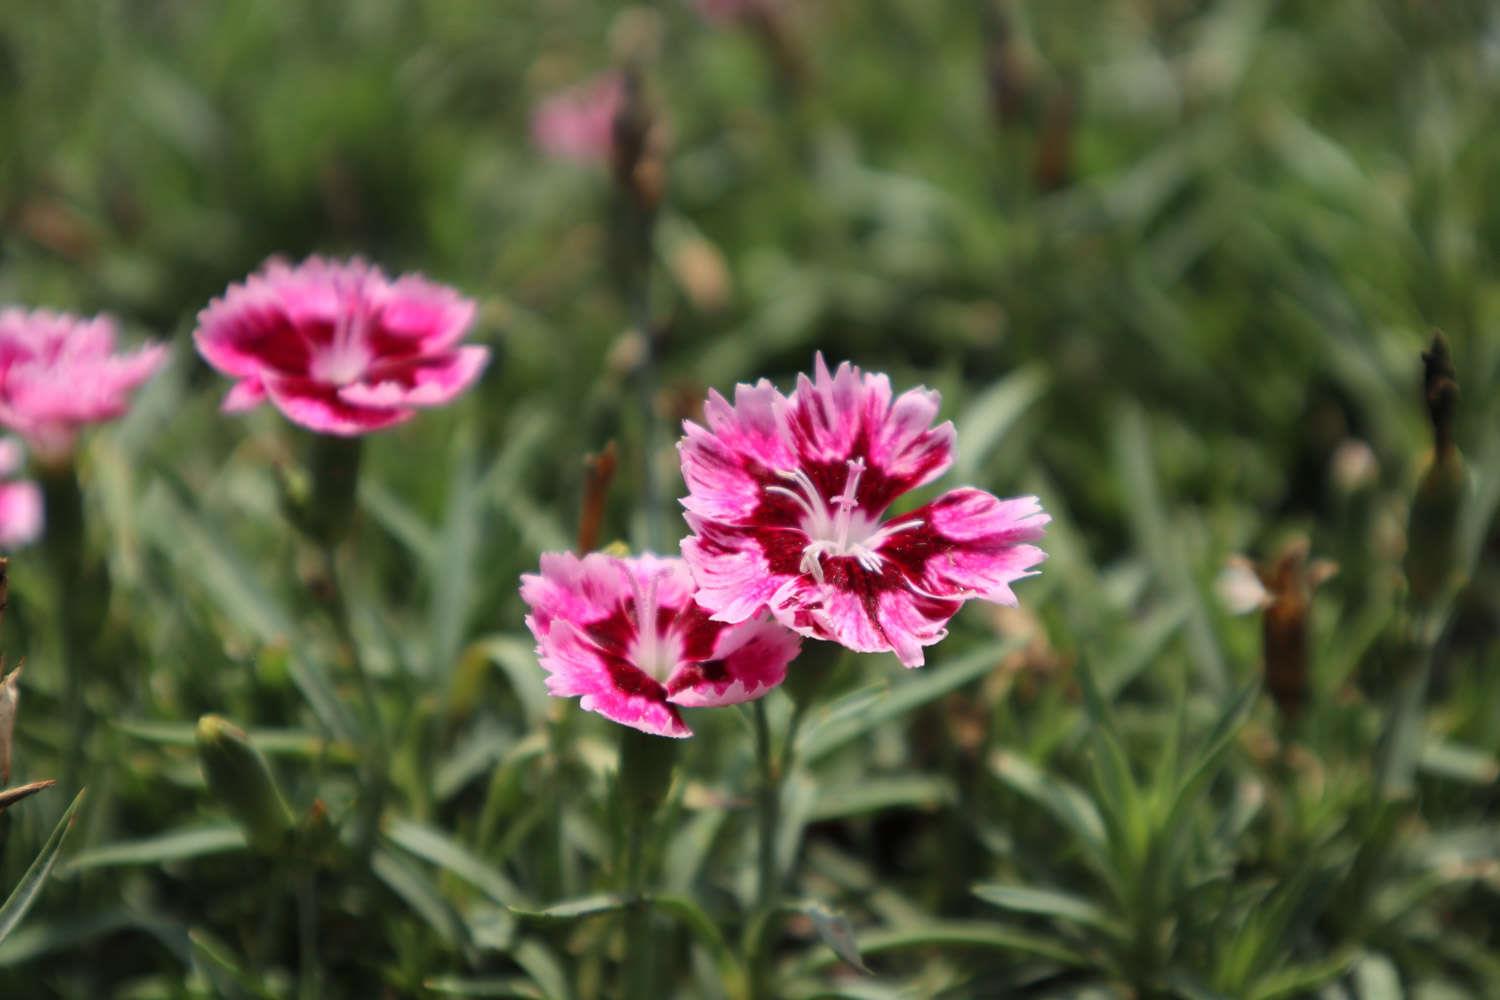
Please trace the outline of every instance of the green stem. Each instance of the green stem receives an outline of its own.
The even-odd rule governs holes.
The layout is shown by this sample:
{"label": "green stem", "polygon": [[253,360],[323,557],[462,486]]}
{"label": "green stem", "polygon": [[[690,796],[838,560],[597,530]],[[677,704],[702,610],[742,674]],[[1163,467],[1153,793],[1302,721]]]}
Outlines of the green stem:
{"label": "green stem", "polygon": [[89,637],[97,634],[103,606],[97,599],[85,555],[83,498],[73,464],[45,467],[40,477],[47,520],[45,551],[54,589],[58,650],[64,676],[65,710],[70,737],[63,775],[64,787],[78,787],[87,759],[87,750],[92,724],[87,704]]}
{"label": "green stem", "polygon": [[367,857],[373,849],[386,799],[390,761],[387,735],[375,685],[359,651],[345,594],[338,572],[336,545],[331,543],[320,548],[328,589],[327,608],[340,644],[344,649],[355,674],[365,721],[362,776],[363,792],[357,841],[357,848],[361,857]]}
{"label": "green stem", "polygon": [[758,875],[757,904],[762,911],[769,911],[776,905],[779,892],[776,851],[776,834],[779,823],[780,789],[779,775],[773,755],[772,740],[764,699],[757,699],[753,705],[756,751],[759,774],[758,803]]}

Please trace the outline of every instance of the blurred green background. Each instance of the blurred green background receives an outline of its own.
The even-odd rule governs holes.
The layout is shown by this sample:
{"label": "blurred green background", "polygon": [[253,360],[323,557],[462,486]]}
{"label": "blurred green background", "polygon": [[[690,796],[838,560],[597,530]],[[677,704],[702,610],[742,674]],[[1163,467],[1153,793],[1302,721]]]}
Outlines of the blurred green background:
{"label": "blurred green background", "polygon": [[[621,949],[618,919],[519,921],[511,912],[613,887],[606,802],[614,727],[544,696],[515,588],[543,551],[572,545],[587,454],[616,439],[622,464],[605,514],[605,540],[679,539],[675,431],[711,388],[809,370],[814,351],[939,389],[960,436],[957,468],[938,485],[1038,493],[1054,518],[1043,575],[1020,586],[1020,611],[968,607],[920,674],[873,655],[845,663],[804,725],[784,808],[791,893],[840,911],[877,976],[837,965],[813,916],[792,919],[775,954],[784,996],[1482,997],[1499,995],[1500,774],[1500,473],[1500,128],[1500,8],[1477,0],[991,0],[786,0],[763,15],[710,23],[688,4],[10,0],[0,18],[0,301],[119,316],[129,339],[170,338],[176,356],[125,420],[88,438],[77,463],[101,601],[83,678],[64,669],[69,592],[48,540],[13,556],[3,649],[28,661],[16,752],[20,780],[57,776],[66,786],[11,810],[2,873],[14,884],[78,786],[91,788],[63,861],[27,922],[0,946],[0,987],[27,996],[614,996]],[[196,311],[271,255],[363,254],[393,272],[416,268],[482,302],[475,334],[496,356],[474,393],[367,442],[356,533],[341,558],[353,640],[328,626],[316,599],[327,571],[284,524],[273,474],[308,445],[275,411],[221,417],[223,382],[191,350]],[[348,657],[376,675],[392,784],[374,858],[326,858],[310,880],[289,860],[253,858],[199,776],[191,722],[220,711],[260,736],[299,817],[321,800],[338,827],[356,808],[363,729]],[[607,168],[548,160],[529,138],[537,100],[628,62],[663,132],[666,187],[651,246],[654,368],[644,380],[621,259],[620,199]],[[733,710],[694,713],[676,804],[656,849],[660,882],[738,941],[753,851],[748,730]],[[1415,607],[1401,574],[1409,507],[1429,447],[1418,357],[1435,328],[1447,334],[1463,394],[1457,432],[1470,477],[1454,527],[1453,600]],[[1262,671],[1260,615],[1233,616],[1215,587],[1232,555],[1268,562],[1294,537],[1340,570],[1312,599],[1307,706],[1290,718],[1263,696],[1229,712]],[[717,996],[723,973],[692,928],[657,914],[659,996]],[[665,502],[642,503],[645,465],[655,463]],[[1415,782],[1388,781],[1393,741]],[[1392,739],[1415,716],[1415,744]]]}

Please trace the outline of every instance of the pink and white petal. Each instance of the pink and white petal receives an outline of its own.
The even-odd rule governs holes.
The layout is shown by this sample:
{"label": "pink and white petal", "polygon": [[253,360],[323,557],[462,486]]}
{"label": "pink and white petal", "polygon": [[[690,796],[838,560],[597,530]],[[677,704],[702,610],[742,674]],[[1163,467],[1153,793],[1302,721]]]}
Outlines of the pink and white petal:
{"label": "pink and white petal", "polygon": [[415,413],[411,409],[363,407],[352,405],[340,399],[332,388],[307,379],[295,378],[267,377],[265,383],[270,399],[290,420],[317,432],[345,436],[354,436],[386,428],[405,421]]}
{"label": "pink and white petal", "polygon": [[954,461],[956,432],[950,421],[933,428],[932,423],[938,412],[940,397],[936,391],[919,388],[902,393],[884,412],[870,411],[866,417],[869,430],[869,464],[894,481],[890,498],[933,481],[950,467]]}
{"label": "pink and white petal", "polygon": [[489,361],[488,347],[466,346],[445,354],[389,366],[382,373],[377,365],[376,373],[363,380],[343,386],[337,390],[340,400],[354,406],[380,408],[431,407],[447,403],[472,385]]}
{"label": "pink and white petal", "polygon": [[841,463],[851,457],[865,430],[865,416],[872,411],[883,413],[890,403],[891,391],[888,379],[882,374],[864,374],[846,361],[831,375],[820,351],[815,357],[814,379],[799,374],[797,387],[790,398],[788,408],[788,427],[802,463]]}
{"label": "pink and white petal", "polygon": [[683,706],[708,707],[728,705],[759,698],[784,680],[788,665],[800,652],[801,638],[769,618],[762,618],[724,629],[720,634],[712,659],[683,665],[668,679],[668,700]]}
{"label": "pink and white petal", "polygon": [[935,644],[947,636],[946,624],[961,606],[957,601],[936,601],[902,589],[885,591],[878,596],[876,616],[881,630],[889,641],[890,647],[905,667],[914,668],[924,665],[923,647]]}
{"label": "pink and white petal", "polygon": [[307,339],[286,314],[274,292],[265,282],[253,280],[249,286],[234,286],[199,313],[194,342],[200,354],[210,365],[226,375],[243,377],[258,374],[266,370],[285,375],[305,374],[310,362],[310,346]]}
{"label": "pink and white petal", "polygon": [[580,708],[598,713],[618,723],[661,736],[684,738],[692,735],[676,710],[666,699],[666,688],[623,659],[605,654],[567,621],[557,620],[538,646],[540,662],[549,675],[546,682],[549,693],[561,697],[580,696]]}
{"label": "pink and white petal", "polygon": [[1046,558],[1046,552],[1028,543],[1041,538],[1051,517],[1043,512],[1035,496],[1002,500],[977,489],[963,488],[952,491],[892,523],[921,520],[921,528],[891,534],[878,551],[926,592],[958,599],[977,597],[1003,604],[1017,603],[1010,584],[1035,572],[1033,568]]}
{"label": "pink and white petal", "polygon": [[0,483],[0,548],[13,549],[30,543],[41,535],[44,525],[44,505],[42,491],[37,483],[29,481]]}
{"label": "pink and white petal", "polygon": [[754,537],[742,531],[689,514],[686,518],[694,534],[681,542],[681,551],[697,585],[695,597],[698,603],[710,612],[714,620],[735,624],[753,617],[764,608],[790,575],[772,572],[761,545]]}
{"label": "pink and white petal", "polygon": [[238,413],[254,409],[266,401],[268,394],[264,384],[258,377],[248,376],[234,384],[221,403],[221,411],[227,413]]}
{"label": "pink and white petal", "polygon": [[581,558],[569,552],[543,553],[540,560],[540,573],[522,575],[521,597],[533,613],[526,618],[528,626],[539,641],[546,637],[554,620],[568,621],[581,626],[595,623],[609,617],[624,602],[633,597],[634,591],[619,559],[595,553]]}
{"label": "pink and white petal", "polygon": [[376,340],[377,354],[419,353],[429,355],[449,350],[463,337],[472,323],[476,312],[476,302],[460,295],[452,289],[415,274],[403,274],[386,289],[381,303],[379,324],[371,336]]}

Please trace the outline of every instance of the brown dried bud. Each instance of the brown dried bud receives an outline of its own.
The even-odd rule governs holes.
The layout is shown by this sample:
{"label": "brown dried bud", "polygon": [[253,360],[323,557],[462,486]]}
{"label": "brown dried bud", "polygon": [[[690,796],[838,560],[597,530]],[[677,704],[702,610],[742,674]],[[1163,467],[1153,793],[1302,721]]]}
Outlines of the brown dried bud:
{"label": "brown dried bud", "polygon": [[1308,563],[1309,543],[1304,537],[1286,543],[1273,565],[1259,574],[1269,596],[1263,616],[1263,650],[1266,687],[1286,718],[1296,719],[1306,705],[1309,673],[1308,620],[1313,590],[1337,571],[1334,564],[1321,560]]}
{"label": "brown dried bud", "polygon": [[582,555],[592,552],[597,546],[609,487],[614,476],[617,464],[617,454],[615,442],[611,439],[600,452],[584,456],[585,478],[577,541],[577,552]]}

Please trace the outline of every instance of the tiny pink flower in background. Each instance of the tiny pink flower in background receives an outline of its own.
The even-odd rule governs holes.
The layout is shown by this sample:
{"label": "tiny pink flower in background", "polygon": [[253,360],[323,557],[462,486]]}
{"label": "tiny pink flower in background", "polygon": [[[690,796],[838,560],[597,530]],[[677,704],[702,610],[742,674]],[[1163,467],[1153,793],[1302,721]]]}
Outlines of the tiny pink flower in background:
{"label": "tiny pink flower in background", "polygon": [[28,544],[40,536],[44,522],[43,496],[37,482],[11,479],[20,469],[24,458],[22,446],[17,439],[0,437],[0,549],[11,550]]}
{"label": "tiny pink flower in background", "polygon": [[0,424],[22,436],[44,461],[63,461],[72,450],[78,431],[85,425],[117,419],[129,409],[131,394],[157,371],[166,359],[167,346],[151,343],[131,353],[115,354],[115,322],[105,315],[89,319],[44,310],[28,311],[18,308],[0,309]]}
{"label": "tiny pink flower in background", "polygon": [[378,268],[358,258],[341,262],[312,257],[295,266],[273,258],[242,284],[234,284],[199,314],[195,340],[200,353],[210,365],[237,381],[224,400],[223,409],[232,413],[250,409],[269,399],[288,419],[320,433],[354,436],[409,420],[418,409],[445,405],[473,384],[489,360],[488,348],[458,344],[474,318],[475,304],[452,289],[411,273],[391,280]]}
{"label": "tiny pink flower in background", "polygon": [[693,580],[683,560],[645,555],[624,559],[596,553],[581,558],[569,553],[543,554],[539,574],[522,576],[521,595],[532,611],[525,621],[536,639],[550,694],[561,697],[580,696],[581,707],[647,733],[679,738],[691,735],[677,708],[722,706],[756,699],[783,682],[788,664],[799,652],[800,639],[766,616],[751,616],[733,625],[713,620],[693,600]]}
{"label": "tiny pink flower in background", "polygon": [[907,514],[881,520],[894,499],[939,477],[953,462],[954,430],[950,422],[932,427],[939,405],[939,394],[919,387],[894,397],[887,377],[843,364],[831,374],[820,353],[813,380],[800,375],[796,390],[786,397],[765,380],[736,388],[734,403],[712,392],[704,408],[707,428],[688,421],[679,447],[689,495],[682,500],[693,535],[681,547],[698,585],[695,599],[719,621],[738,623],[768,610],[783,624],[802,635],[834,641],[860,652],[893,651],[907,667],[924,663],[923,648],[944,638],[948,621],[970,597],[1014,605],[1012,585],[1046,557],[1034,544],[1049,519],[1034,496],[1003,500],[973,488],[958,488]]}
{"label": "tiny pink flower in background", "polygon": [[532,118],[532,138],[541,151],[552,157],[584,163],[608,164],[611,160],[614,142],[614,121],[625,101],[626,91],[623,78],[618,73],[609,73],[546,98],[537,105]]}

